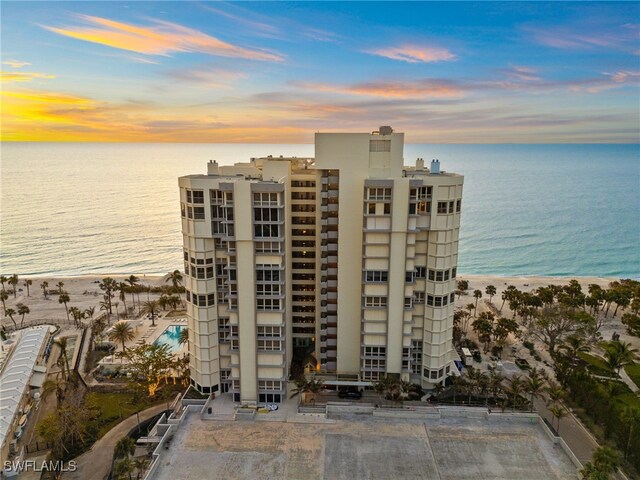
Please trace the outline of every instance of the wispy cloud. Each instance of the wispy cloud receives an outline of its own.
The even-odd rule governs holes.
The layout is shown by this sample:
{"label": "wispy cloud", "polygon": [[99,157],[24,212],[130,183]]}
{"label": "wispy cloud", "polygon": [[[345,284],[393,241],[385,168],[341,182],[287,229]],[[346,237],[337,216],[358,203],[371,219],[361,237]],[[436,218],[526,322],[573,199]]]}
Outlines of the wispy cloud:
{"label": "wispy cloud", "polygon": [[631,52],[637,49],[637,43],[640,26],[636,24],[611,25],[603,26],[592,20],[581,24],[551,27],[524,26],[525,33],[531,36],[536,43],[558,49],[573,50],[613,49]]}
{"label": "wispy cloud", "polygon": [[27,62],[20,61],[14,60],[6,60],[8,61],[3,61],[2,64],[7,65],[8,65],[13,68],[21,68],[25,66],[31,65],[31,63]]}
{"label": "wispy cloud", "polygon": [[455,82],[449,80],[435,79],[420,79],[422,80],[404,81],[377,81],[345,85],[322,83],[295,82],[293,85],[310,90],[343,94],[362,95],[389,98],[458,98],[464,95],[464,90]]}
{"label": "wispy cloud", "polygon": [[368,50],[364,52],[374,55],[385,57],[390,59],[413,63],[427,63],[454,60],[457,57],[447,49],[438,47],[433,47],[413,45],[404,45],[400,46]]}
{"label": "wispy cloud", "polygon": [[19,82],[30,82],[36,79],[53,79],[57,77],[54,75],[31,72],[8,72],[2,71],[0,74],[0,79],[2,83]]}
{"label": "wispy cloud", "polygon": [[250,49],[231,44],[197,30],[173,23],[160,20],[153,20],[153,24],[148,26],[139,26],[132,24],[119,22],[100,17],[78,14],[78,18],[89,26],[84,26],[60,28],[49,26],[42,27],[60,35],[115,48],[150,55],[168,56],[173,53],[187,52],[200,53],[217,56],[276,62],[281,62],[285,58],[281,54],[260,49]]}
{"label": "wispy cloud", "polygon": [[501,70],[499,71],[508,78],[528,82],[533,82],[542,80],[540,76],[537,75],[537,70],[533,68],[524,66],[515,66],[510,68]]}
{"label": "wispy cloud", "polygon": [[248,75],[242,72],[215,68],[208,69],[203,68],[199,69],[188,69],[171,71],[166,74],[171,78],[183,82],[187,82],[199,84],[213,88],[229,88],[233,82],[244,78]]}

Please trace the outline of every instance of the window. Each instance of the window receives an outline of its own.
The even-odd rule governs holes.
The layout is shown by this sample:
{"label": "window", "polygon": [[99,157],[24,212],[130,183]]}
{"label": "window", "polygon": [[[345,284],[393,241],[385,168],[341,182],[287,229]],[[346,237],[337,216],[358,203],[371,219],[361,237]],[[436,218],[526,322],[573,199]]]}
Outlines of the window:
{"label": "window", "polygon": [[461,210],[461,200],[457,200],[456,203],[456,211],[458,214]]}
{"label": "window", "polygon": [[369,283],[380,283],[388,281],[388,271],[365,271],[365,281]]}
{"label": "window", "polygon": [[378,370],[385,371],[386,361],[385,359],[364,359],[363,362],[363,368],[368,369]]}
{"label": "window", "polygon": [[364,352],[363,352],[365,357],[377,357],[384,358],[386,354],[386,347],[376,346],[366,346],[368,347],[364,347]]}
{"label": "window", "polygon": [[257,337],[264,337],[275,338],[282,337],[283,335],[282,327],[278,326],[265,326],[259,325],[261,326],[257,326]]}
{"label": "window", "polygon": [[279,222],[279,208],[254,208],[254,222]]}
{"label": "window", "polygon": [[439,282],[443,281],[443,271],[436,271],[435,280],[435,281]]}
{"label": "window", "polygon": [[455,301],[455,294],[453,291],[450,295],[450,302],[448,303],[453,304]]}
{"label": "window", "polygon": [[407,271],[405,274],[405,282],[408,283],[413,283],[414,281],[414,272],[413,270],[411,271]]}
{"label": "window", "polygon": [[193,203],[204,204],[204,191],[198,190],[192,192],[192,199]]}
{"label": "window", "polygon": [[256,294],[259,296],[277,296],[281,295],[280,284],[266,284],[258,283],[256,286]]}
{"label": "window", "polygon": [[428,275],[428,279],[431,281],[435,281],[435,271],[430,269],[429,268]]}
{"label": "window", "polygon": [[423,304],[425,301],[425,293],[423,292],[414,292],[414,302],[417,304]]}
{"label": "window", "polygon": [[451,269],[451,278],[456,278],[457,268],[455,267]]}
{"label": "window", "polygon": [[416,266],[415,269],[415,278],[418,279],[424,279],[426,275],[426,267],[422,266]]}
{"label": "window", "polygon": [[391,188],[372,188],[367,188],[367,198],[370,200],[391,200]]}
{"label": "window", "polygon": [[191,190],[186,190],[186,199],[187,203],[192,203],[192,194]]}
{"label": "window", "polygon": [[386,307],[387,305],[387,297],[379,296],[366,296],[365,299],[365,307],[376,308]]}
{"label": "window", "polygon": [[418,205],[418,213],[423,214],[430,214],[431,212],[431,202],[419,202]]}
{"label": "window", "polygon": [[256,265],[256,282],[280,282],[280,267],[277,265]]}
{"label": "window", "polygon": [[443,281],[445,281],[449,280],[449,273],[450,273],[448,269],[444,271],[444,274]]}
{"label": "window", "polygon": [[265,311],[280,310],[280,299],[258,298],[256,300],[256,309],[260,311]]}
{"label": "window", "polygon": [[213,205],[220,205],[223,203],[224,199],[224,195],[222,191],[218,190],[210,190],[210,203]]}
{"label": "window", "polygon": [[231,328],[229,324],[229,318],[218,318],[218,327],[219,341],[222,343],[228,343],[231,331]]}
{"label": "window", "polygon": [[370,152],[390,152],[391,150],[391,141],[389,140],[370,140]]}
{"label": "window", "polygon": [[408,309],[412,308],[413,304],[413,298],[411,297],[404,297],[404,308],[408,308]]}
{"label": "window", "polygon": [[258,339],[257,344],[257,350],[262,351],[279,351],[283,350],[283,342],[280,340],[268,340]]}
{"label": "window", "polygon": [[253,201],[254,205],[278,205],[278,193],[272,192],[257,192],[253,194]]}
{"label": "window", "polygon": [[282,381],[278,380],[258,380],[258,389],[261,390],[282,391],[283,389]]}
{"label": "window", "polygon": [[181,215],[182,217],[186,217],[186,207],[184,203],[181,203]]}
{"label": "window", "polygon": [[417,210],[416,204],[414,203],[410,203],[409,206],[409,215],[415,215]]}
{"label": "window", "polygon": [[376,204],[374,203],[368,203],[367,206],[367,210],[369,215],[375,215],[376,211]]}
{"label": "window", "polygon": [[193,218],[196,220],[204,220],[205,218],[205,211],[204,207],[193,207]]}
{"label": "window", "polygon": [[448,212],[450,214],[454,213],[454,207],[455,203],[454,201],[450,201],[449,203],[449,207]]}
{"label": "window", "polygon": [[256,242],[256,253],[280,253],[281,249],[281,245],[280,242]]}
{"label": "window", "polygon": [[385,203],[384,206],[384,213],[385,215],[389,215],[391,212],[391,204],[389,203]]}
{"label": "window", "polygon": [[447,212],[447,202],[438,202],[437,207],[437,213],[440,214],[446,214]]}
{"label": "window", "polygon": [[254,227],[254,236],[257,238],[280,238],[280,225],[276,224],[255,224]]}

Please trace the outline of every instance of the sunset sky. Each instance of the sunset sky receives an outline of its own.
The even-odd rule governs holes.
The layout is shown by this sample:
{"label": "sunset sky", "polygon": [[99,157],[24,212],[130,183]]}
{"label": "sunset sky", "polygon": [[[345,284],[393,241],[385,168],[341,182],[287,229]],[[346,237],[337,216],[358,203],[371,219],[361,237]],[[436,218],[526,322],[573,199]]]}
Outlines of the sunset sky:
{"label": "sunset sky", "polygon": [[636,2],[527,3],[271,2],[2,2],[2,141],[57,141],[311,143],[315,131],[368,131],[385,124],[405,132],[410,143],[638,143],[640,114],[640,4]]}

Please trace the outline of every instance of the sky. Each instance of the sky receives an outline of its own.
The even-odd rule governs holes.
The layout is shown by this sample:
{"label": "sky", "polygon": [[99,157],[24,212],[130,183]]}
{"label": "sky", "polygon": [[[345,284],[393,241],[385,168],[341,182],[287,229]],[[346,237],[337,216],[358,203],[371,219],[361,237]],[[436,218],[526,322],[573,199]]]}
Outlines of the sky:
{"label": "sky", "polygon": [[374,131],[379,125],[391,125],[411,143],[638,143],[640,119],[640,2],[165,2],[116,1],[56,2],[3,1],[1,5],[2,113],[2,141],[167,142],[218,143],[313,143],[313,132]]}

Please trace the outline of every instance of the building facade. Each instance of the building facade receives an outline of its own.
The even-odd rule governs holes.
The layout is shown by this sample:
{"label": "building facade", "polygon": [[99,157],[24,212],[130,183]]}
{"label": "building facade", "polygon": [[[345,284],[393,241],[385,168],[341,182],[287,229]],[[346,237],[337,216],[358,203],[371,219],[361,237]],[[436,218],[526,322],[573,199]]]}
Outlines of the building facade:
{"label": "building facade", "polygon": [[328,376],[336,374],[362,385],[391,373],[429,388],[443,381],[450,372],[455,354],[452,344],[454,299],[463,176],[442,171],[437,160],[427,169],[420,158],[413,167],[403,165],[404,135],[385,126],[372,133],[317,133],[315,139],[315,158],[256,158],[228,167],[209,162],[207,175],[190,175],[179,179],[190,338],[191,382],[202,393],[229,392],[240,402],[278,402],[286,398],[287,378],[311,369]]}

